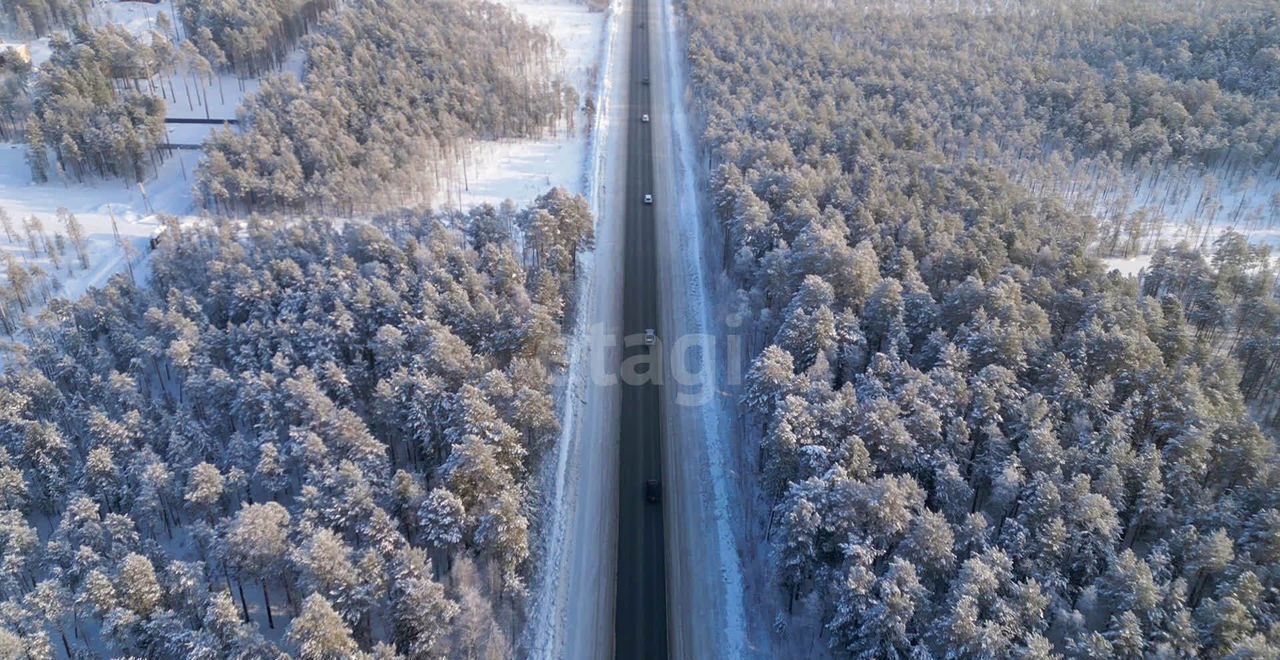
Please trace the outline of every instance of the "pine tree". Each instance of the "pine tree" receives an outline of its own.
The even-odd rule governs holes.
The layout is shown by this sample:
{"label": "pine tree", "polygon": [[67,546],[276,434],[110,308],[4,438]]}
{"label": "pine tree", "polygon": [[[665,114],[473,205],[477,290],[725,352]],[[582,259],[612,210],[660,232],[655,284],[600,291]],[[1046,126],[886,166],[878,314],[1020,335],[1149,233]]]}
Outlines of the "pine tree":
{"label": "pine tree", "polygon": [[56,213],[74,247],[82,269],[88,269],[89,265],[87,246],[87,240],[82,226],[74,215],[65,208],[59,208]]}
{"label": "pine tree", "polygon": [[338,660],[353,657],[359,649],[347,626],[328,601],[321,594],[312,594],[303,601],[299,615],[290,623],[286,639],[298,652],[298,656],[304,660]]}
{"label": "pine tree", "polygon": [[8,213],[4,208],[0,207],[0,228],[3,232],[7,241],[11,244],[17,240],[17,236],[13,228],[12,219]]}
{"label": "pine tree", "polygon": [[33,180],[40,184],[48,181],[49,166],[44,133],[39,119],[33,116],[27,119],[26,125],[27,147],[27,158],[32,174]]}
{"label": "pine tree", "polygon": [[150,616],[160,605],[163,594],[152,563],[146,557],[136,554],[130,554],[123,559],[116,583],[122,605],[143,618]]}
{"label": "pine tree", "polygon": [[447,657],[449,650],[446,638],[454,619],[460,612],[458,605],[447,598],[442,586],[430,578],[430,562],[420,550],[406,547],[398,552],[392,563],[393,571],[392,592],[392,616],[394,633],[397,649],[413,660]]}
{"label": "pine tree", "polygon": [[189,474],[184,500],[190,504],[197,512],[201,512],[212,518],[225,492],[225,481],[224,477],[217,467],[211,464],[202,462],[192,468]]}
{"label": "pine tree", "polygon": [[424,540],[433,546],[447,551],[458,545],[462,541],[463,531],[467,526],[465,507],[461,499],[447,489],[438,487],[432,490],[424,500],[418,513],[418,518],[423,530]]}
{"label": "pine tree", "polygon": [[335,534],[329,529],[319,528],[299,547],[290,553],[291,561],[297,568],[300,586],[305,592],[319,594],[348,622],[353,625],[358,622],[370,604],[370,595],[363,584],[352,560],[352,550]]}

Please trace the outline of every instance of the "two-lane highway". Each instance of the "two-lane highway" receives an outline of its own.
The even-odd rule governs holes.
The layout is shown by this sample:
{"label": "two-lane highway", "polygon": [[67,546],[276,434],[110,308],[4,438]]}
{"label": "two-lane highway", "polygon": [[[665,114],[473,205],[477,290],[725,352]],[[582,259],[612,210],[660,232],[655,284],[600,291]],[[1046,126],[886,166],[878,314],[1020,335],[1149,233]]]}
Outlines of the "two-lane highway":
{"label": "two-lane highway", "polygon": [[636,0],[633,4],[627,110],[627,161],[624,239],[623,329],[624,336],[620,425],[618,539],[614,658],[664,659],[668,656],[665,553],[661,496],[654,503],[646,483],[656,482],[661,493],[661,434],[663,429],[660,391],[661,336],[653,347],[644,343],[645,330],[660,328],[654,205],[645,202],[645,196],[654,193],[654,169],[651,124],[641,118],[651,112],[649,0]]}

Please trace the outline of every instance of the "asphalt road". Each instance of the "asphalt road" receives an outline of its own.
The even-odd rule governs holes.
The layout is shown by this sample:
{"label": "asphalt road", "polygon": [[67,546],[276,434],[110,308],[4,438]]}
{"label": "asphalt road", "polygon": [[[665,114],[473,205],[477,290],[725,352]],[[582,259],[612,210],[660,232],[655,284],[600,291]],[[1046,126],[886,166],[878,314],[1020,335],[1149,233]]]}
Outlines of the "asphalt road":
{"label": "asphalt road", "polygon": [[661,362],[661,339],[652,347],[643,343],[644,330],[660,328],[654,205],[643,204],[643,196],[653,193],[654,171],[651,124],[640,121],[643,114],[652,113],[650,87],[645,81],[650,77],[650,0],[635,0],[632,17],[627,110],[627,176],[624,231],[623,335],[620,437],[618,544],[615,619],[614,658],[667,659],[668,655],[665,558],[662,504],[646,502],[645,483],[650,480],[662,481],[661,452],[662,414],[657,369]]}

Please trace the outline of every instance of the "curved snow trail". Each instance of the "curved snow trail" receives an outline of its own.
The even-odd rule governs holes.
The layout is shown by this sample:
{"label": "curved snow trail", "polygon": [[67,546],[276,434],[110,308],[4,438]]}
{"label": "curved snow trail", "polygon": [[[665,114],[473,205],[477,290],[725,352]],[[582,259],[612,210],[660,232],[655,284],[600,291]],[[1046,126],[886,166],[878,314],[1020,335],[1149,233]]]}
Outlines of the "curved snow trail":
{"label": "curved snow trail", "polygon": [[[600,339],[617,336],[621,318],[620,287],[621,242],[618,237],[621,212],[623,132],[616,130],[625,111],[620,97],[626,86],[616,84],[626,37],[620,27],[630,9],[623,0],[614,0],[607,11],[601,46],[601,62],[594,96],[596,103],[592,134],[587,148],[584,186],[596,223],[596,247],[583,260],[576,293],[578,315],[569,343],[562,412],[562,430],[557,446],[545,535],[524,635],[523,656],[541,659],[606,657],[612,650],[613,581],[615,565],[618,388],[594,381],[596,365],[616,364],[616,346]],[[610,193],[606,184],[613,183],[615,193]]]}

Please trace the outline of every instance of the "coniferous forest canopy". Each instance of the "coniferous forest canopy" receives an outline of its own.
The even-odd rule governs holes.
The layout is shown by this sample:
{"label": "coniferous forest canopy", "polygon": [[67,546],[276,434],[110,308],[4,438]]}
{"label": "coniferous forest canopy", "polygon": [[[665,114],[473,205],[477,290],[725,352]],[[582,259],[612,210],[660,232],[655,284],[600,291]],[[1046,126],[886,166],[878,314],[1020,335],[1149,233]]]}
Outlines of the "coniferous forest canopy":
{"label": "coniferous forest canopy", "polygon": [[[121,177],[129,181],[143,181],[166,155],[165,107],[163,84],[158,88],[153,77],[163,70],[163,51],[143,44],[124,30],[113,26],[95,30],[80,24],[69,38],[58,36],[51,40],[52,56],[38,71],[34,85],[33,109],[25,124],[29,163],[35,182],[48,181],[55,167],[76,179],[92,176]],[[52,163],[48,157],[50,149],[56,158]]]}
{"label": "coniferous forest canopy", "polygon": [[31,107],[30,81],[31,65],[24,58],[17,56],[16,50],[0,48],[0,140],[12,140],[19,135],[19,128],[25,121]]}
{"label": "coniferous forest canopy", "polygon": [[285,75],[267,80],[241,111],[246,127],[217,132],[205,146],[209,156],[197,175],[197,191],[206,206],[226,211],[275,209],[329,212],[371,211],[427,200],[440,185],[446,167],[460,157],[471,139],[529,137],[572,124],[576,93],[551,74],[551,40],[544,30],[532,28],[509,9],[492,3],[455,0],[359,0],[328,14],[305,44],[306,62],[302,83]]}
{"label": "coniferous forest canopy", "polygon": [[[1261,0],[1035,0],[943,3],[926,0],[674,0],[688,56],[689,90],[677,90],[700,133],[715,257],[748,338],[737,452],[747,495],[744,557],[752,607],[767,612],[781,657],[824,645],[835,658],[1280,657],[1280,282],[1271,248],[1253,239],[1279,222],[1280,164],[1280,3]],[[177,0],[143,30],[111,24],[98,0],[0,0],[0,34],[47,46],[47,63],[0,52],[0,141],[24,143],[34,182],[91,190],[94,178],[147,182],[169,157],[166,106],[204,107],[228,86],[262,84],[209,140],[190,184],[212,219],[158,217],[163,227],[144,266],[119,242],[128,270],[73,302],[55,299],[58,271],[90,271],[87,229],[70,210],[13,219],[0,207],[6,246],[0,329],[15,340],[0,358],[0,658],[504,658],[517,654],[547,501],[538,469],[561,433],[556,377],[565,369],[582,253],[595,242],[589,202],[555,187],[529,204],[439,212],[424,206],[474,173],[473,142],[573,132],[579,93],[561,79],[558,44],[509,6],[483,0]],[[1135,205],[1173,191],[1194,204],[1194,240],[1170,240],[1163,219]],[[1136,279],[1098,261],[1155,250]],[[1248,192],[1222,215],[1219,185]],[[22,266],[12,252],[53,265]]]}
{"label": "coniferous forest canopy", "polygon": [[530,471],[559,428],[548,376],[563,365],[564,285],[574,274],[573,252],[590,245],[592,224],[584,200],[554,188],[528,209],[482,207],[455,215],[400,211],[363,224],[268,219],[190,227],[171,222],[153,258],[151,286],[141,288],[122,276],[74,303],[59,303],[31,330],[28,345],[7,359],[0,389],[0,584],[0,651],[7,657],[50,657],[54,645],[67,652],[162,658],[297,657],[508,657],[529,572],[530,518],[539,512]]}
{"label": "coniferous forest canopy", "polygon": [[755,350],[742,401],[747,414],[743,451],[756,463],[766,512],[759,523],[783,609],[820,620],[823,640],[837,657],[1023,657],[1270,656],[1278,644],[1280,505],[1275,447],[1250,414],[1273,424],[1263,392],[1276,391],[1277,291],[1268,252],[1227,231],[1212,260],[1185,246],[1161,250],[1143,283],[1106,272],[1091,255],[1098,223],[1010,175],[1008,165],[1031,157],[1104,158],[1122,165],[1191,163],[1276,173],[1280,10],[1264,3],[1030,2],[957,9],[953,3],[686,0],[692,85],[713,167],[711,200],[742,310],[754,316]]}
{"label": "coniferous forest canopy", "polygon": [[175,10],[186,34],[192,35],[202,56],[219,67],[232,70],[242,77],[254,76],[280,66],[291,50],[323,12],[335,6],[332,0],[284,0],[249,2],[245,0],[177,0]]}

